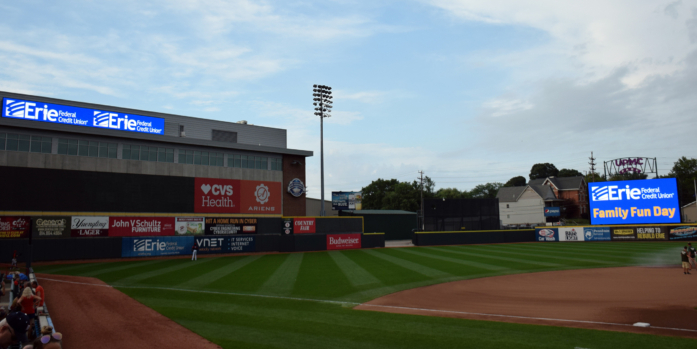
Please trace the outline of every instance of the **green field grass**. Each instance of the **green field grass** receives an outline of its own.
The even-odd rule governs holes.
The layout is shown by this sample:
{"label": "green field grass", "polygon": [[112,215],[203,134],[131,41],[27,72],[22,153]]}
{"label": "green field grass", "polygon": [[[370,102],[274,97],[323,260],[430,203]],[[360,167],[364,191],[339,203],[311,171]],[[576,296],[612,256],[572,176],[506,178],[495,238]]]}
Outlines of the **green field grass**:
{"label": "green field grass", "polygon": [[397,291],[450,281],[508,274],[569,269],[646,265],[679,265],[678,253],[683,244],[666,242],[644,243],[596,243],[543,243],[381,249],[203,258],[196,262],[180,259],[41,266],[35,268],[35,272],[96,277],[224,348],[571,348],[681,348],[697,345],[697,341],[680,338],[544,326],[526,325],[352,310],[354,305]]}

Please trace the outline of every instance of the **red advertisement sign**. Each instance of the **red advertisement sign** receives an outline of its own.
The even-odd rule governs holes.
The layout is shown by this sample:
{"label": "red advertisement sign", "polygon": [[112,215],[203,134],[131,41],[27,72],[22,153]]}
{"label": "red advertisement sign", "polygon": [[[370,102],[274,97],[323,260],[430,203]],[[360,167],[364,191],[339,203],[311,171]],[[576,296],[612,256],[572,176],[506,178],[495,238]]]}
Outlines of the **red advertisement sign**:
{"label": "red advertisement sign", "polygon": [[356,233],[354,234],[327,234],[327,250],[355,249],[361,249],[361,233]]}
{"label": "red advertisement sign", "polygon": [[280,182],[260,181],[235,180],[204,178],[195,178],[195,213],[243,213],[276,214],[280,215],[282,211],[281,201],[282,195],[282,187]]}
{"label": "red advertisement sign", "polygon": [[294,218],[294,234],[311,233],[316,233],[315,218]]}
{"label": "red advertisement sign", "polygon": [[0,238],[28,238],[31,231],[31,227],[30,223],[32,218],[25,216],[4,216],[0,218]]}
{"label": "red advertisement sign", "polygon": [[123,237],[124,236],[171,236],[175,235],[175,217],[110,217],[108,233],[109,236]]}

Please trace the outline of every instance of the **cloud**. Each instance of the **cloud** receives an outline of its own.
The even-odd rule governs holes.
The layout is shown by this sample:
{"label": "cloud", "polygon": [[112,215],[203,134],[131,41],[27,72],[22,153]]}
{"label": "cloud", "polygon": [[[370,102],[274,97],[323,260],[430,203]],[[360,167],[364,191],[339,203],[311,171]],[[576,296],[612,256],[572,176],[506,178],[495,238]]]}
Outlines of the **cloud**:
{"label": "cloud", "polygon": [[355,92],[351,93],[346,91],[340,90],[334,90],[333,95],[335,100],[354,100],[362,103],[366,103],[373,104],[383,102],[387,92],[381,91],[365,91]]}

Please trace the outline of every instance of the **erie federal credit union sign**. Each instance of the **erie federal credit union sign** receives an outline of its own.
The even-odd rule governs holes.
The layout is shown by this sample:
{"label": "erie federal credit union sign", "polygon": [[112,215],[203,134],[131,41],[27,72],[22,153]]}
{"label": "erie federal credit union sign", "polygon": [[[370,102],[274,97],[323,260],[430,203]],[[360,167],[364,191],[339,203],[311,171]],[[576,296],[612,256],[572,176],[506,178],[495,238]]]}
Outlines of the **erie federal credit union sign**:
{"label": "erie federal credit union sign", "polygon": [[668,223],[680,223],[680,208],[678,200],[677,185],[675,178],[636,180],[590,183],[588,187],[589,191],[591,224],[645,224]]}
{"label": "erie federal credit union sign", "polygon": [[2,117],[16,119],[88,127],[162,135],[164,134],[164,119],[162,118],[131,114],[118,113],[109,111],[77,107],[11,98],[3,98]]}

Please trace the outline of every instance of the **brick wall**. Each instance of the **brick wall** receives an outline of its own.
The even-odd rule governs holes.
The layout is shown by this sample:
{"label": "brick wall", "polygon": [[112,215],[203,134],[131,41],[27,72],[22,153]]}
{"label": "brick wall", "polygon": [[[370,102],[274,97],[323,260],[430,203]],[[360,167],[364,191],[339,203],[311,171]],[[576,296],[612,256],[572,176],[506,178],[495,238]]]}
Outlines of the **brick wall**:
{"label": "brick wall", "polygon": [[[305,156],[285,155],[283,157],[283,201],[283,216],[306,216],[306,195],[304,194],[299,197],[295,197],[289,193],[288,194],[287,187],[291,180],[298,178],[306,185],[305,168]],[[292,163],[296,161],[296,165]]]}

